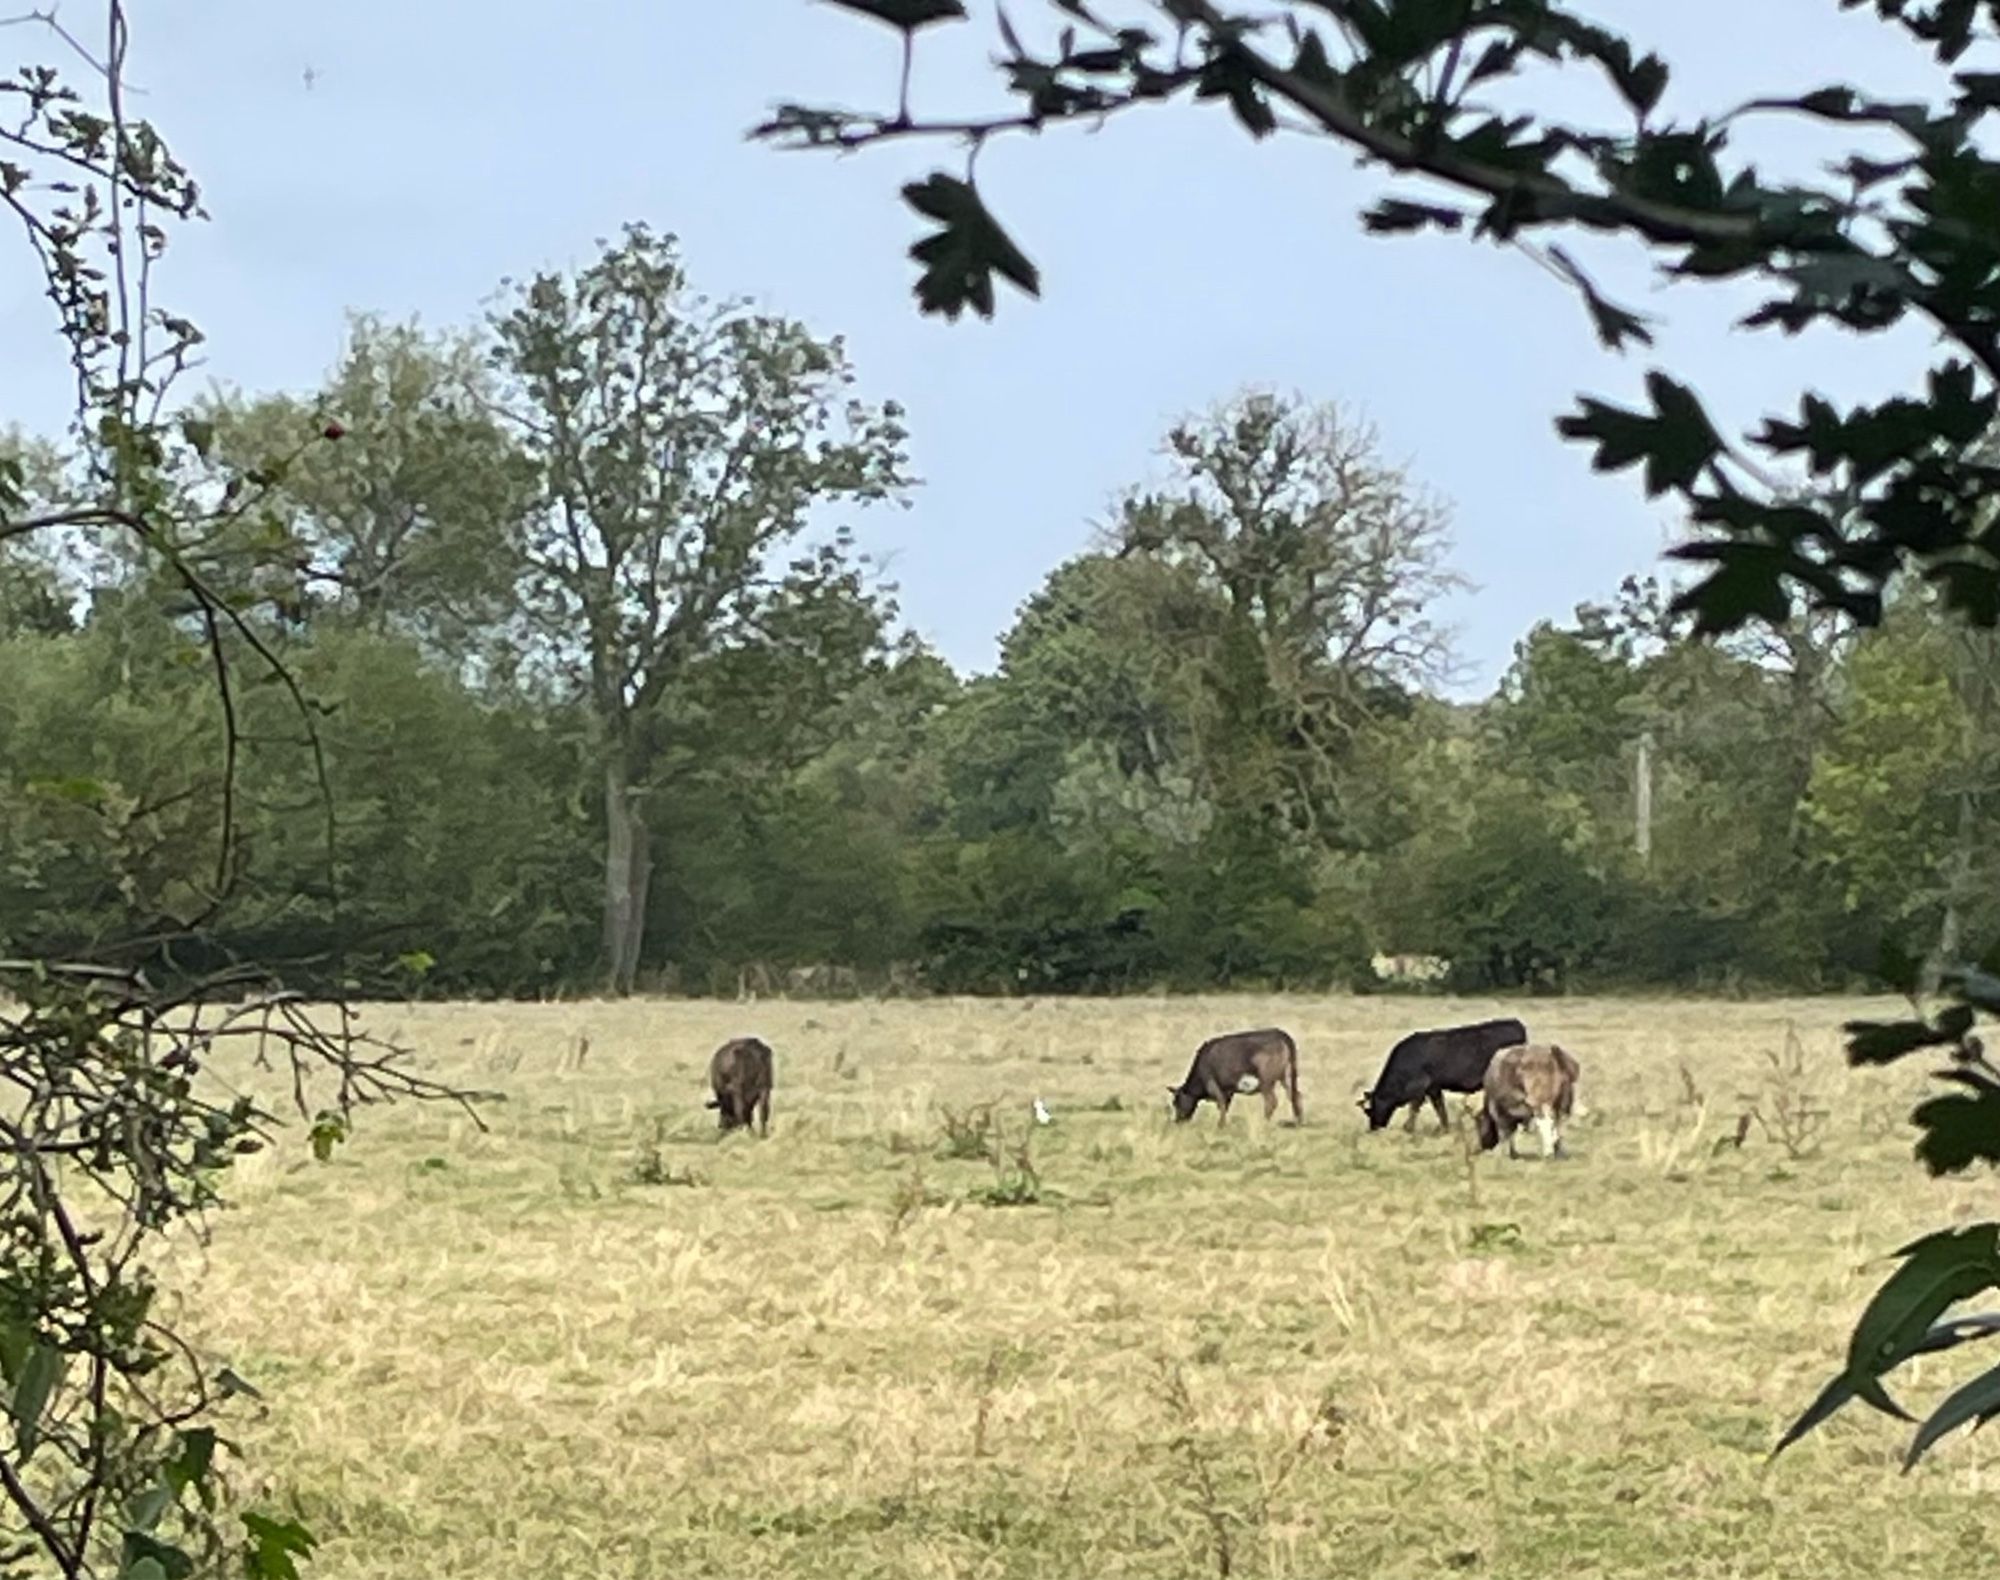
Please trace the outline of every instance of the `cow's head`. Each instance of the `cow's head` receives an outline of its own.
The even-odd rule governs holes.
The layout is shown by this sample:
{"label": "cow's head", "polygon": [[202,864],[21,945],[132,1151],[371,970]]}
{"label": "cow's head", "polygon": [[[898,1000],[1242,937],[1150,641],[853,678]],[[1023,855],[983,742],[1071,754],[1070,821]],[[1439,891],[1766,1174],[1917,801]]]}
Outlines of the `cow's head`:
{"label": "cow's head", "polygon": [[1201,1098],[1200,1092],[1192,1087],[1184,1086],[1169,1088],[1174,1116],[1177,1122],[1186,1122],[1192,1118]]}
{"label": "cow's head", "polygon": [[1393,1114],[1395,1105],[1382,1098],[1372,1089],[1362,1094],[1356,1103],[1368,1118],[1368,1127],[1371,1132],[1385,1128]]}

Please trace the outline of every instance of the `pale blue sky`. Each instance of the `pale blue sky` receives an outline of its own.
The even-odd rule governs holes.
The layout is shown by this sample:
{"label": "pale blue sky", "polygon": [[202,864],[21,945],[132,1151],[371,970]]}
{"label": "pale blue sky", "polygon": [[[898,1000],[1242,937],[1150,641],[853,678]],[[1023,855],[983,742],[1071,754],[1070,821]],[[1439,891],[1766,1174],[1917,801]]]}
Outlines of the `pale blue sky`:
{"label": "pale blue sky", "polygon": [[[876,105],[895,91],[891,35],[815,0],[582,0],[535,6],[436,0],[277,7],[266,0],[150,0],[134,9],[137,101],[202,179],[214,220],[175,243],[161,293],[209,332],[210,374],[249,389],[311,386],[334,360],[348,307],[443,324],[470,321],[503,276],[577,264],[627,219],[678,233],[702,289],[744,295],[847,338],[866,393],[906,403],[923,487],[912,510],[864,519],[863,541],[892,555],[908,620],[959,667],[990,667],[996,638],[1051,565],[1082,547],[1115,491],[1149,472],[1157,439],[1174,416],[1255,382],[1349,402],[1376,422],[1387,451],[1454,504],[1457,565],[1479,588],[1453,605],[1471,690],[1492,684],[1525,629],[1651,566],[1675,523],[1626,476],[1599,478],[1550,425],[1579,390],[1618,398],[1636,391],[1649,357],[1604,354],[1574,300],[1523,257],[1448,238],[1370,240],[1354,217],[1383,183],[1337,150],[1299,142],[1253,145],[1220,110],[1169,108],[1105,130],[995,146],[981,160],[982,189],[1044,273],[1041,303],[1006,295],[994,324],[922,320],[909,294],[917,221],[898,200],[900,182],[959,156],[943,147],[873,151],[842,160],[746,144],[742,135],[779,97]],[[1625,0],[1592,8],[1682,67],[1669,110],[1862,76],[1880,91],[1916,92],[1934,80],[1921,56],[1834,0]],[[1809,385],[1836,396],[1869,396],[1916,369],[1922,341],[1781,340],[1729,332],[1729,312],[1626,267],[1609,273],[1630,306],[1672,313],[1659,353],[1733,420],[1753,421]],[[64,414],[64,375],[22,249],[0,248],[0,352],[7,417],[48,428]],[[973,0],[980,20],[940,40],[918,82],[919,111],[956,112],[993,104],[991,6]]]}

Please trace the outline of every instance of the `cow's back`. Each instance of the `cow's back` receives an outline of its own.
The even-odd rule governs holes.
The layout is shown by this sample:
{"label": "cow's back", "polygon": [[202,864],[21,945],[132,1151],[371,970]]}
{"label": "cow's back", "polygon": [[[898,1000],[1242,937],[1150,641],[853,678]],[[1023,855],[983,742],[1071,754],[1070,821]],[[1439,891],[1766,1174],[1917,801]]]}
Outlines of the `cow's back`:
{"label": "cow's back", "polygon": [[1573,1093],[1577,1063],[1565,1052],[1550,1046],[1521,1044],[1499,1050],[1489,1066],[1483,1084],[1488,1095],[1511,1108],[1531,1112],[1558,1112],[1568,1109]]}
{"label": "cow's back", "polygon": [[770,1048],[757,1037],[741,1037],[729,1040],[720,1046],[711,1058],[709,1074],[712,1087],[719,1095],[725,1091],[758,1094],[770,1087],[772,1079],[772,1056]]}

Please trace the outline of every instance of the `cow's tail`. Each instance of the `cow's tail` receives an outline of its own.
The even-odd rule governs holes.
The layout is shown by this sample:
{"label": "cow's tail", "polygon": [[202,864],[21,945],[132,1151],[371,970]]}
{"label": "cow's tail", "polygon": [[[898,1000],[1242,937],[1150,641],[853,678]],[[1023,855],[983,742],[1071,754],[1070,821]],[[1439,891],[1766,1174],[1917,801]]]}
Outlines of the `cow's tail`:
{"label": "cow's tail", "polygon": [[1295,1041],[1286,1034],[1287,1058],[1285,1074],[1288,1096],[1293,1111],[1295,1124],[1303,1124],[1303,1111],[1298,1078],[1298,1052]]}

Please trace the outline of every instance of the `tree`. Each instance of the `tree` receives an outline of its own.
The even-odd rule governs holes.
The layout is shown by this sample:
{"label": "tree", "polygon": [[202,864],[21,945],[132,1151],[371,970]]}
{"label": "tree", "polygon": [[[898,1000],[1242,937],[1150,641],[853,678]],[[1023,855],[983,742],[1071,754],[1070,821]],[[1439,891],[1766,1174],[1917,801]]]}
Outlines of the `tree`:
{"label": "tree", "polygon": [[634,225],[573,280],[548,273],[514,289],[510,305],[492,318],[490,360],[503,381],[502,405],[540,474],[540,497],[527,525],[528,609],[550,664],[575,678],[592,716],[606,818],[602,949],[611,990],[628,993],[638,972],[653,865],[652,774],[660,748],[655,719],[693,666],[722,649],[754,641],[776,610],[840,567],[844,548],[772,564],[824,505],[898,498],[907,484],[900,408],[859,402],[841,341],[822,342],[796,323],[692,295],[674,239]]}
{"label": "tree", "polygon": [[[152,126],[128,115],[124,74],[128,27],[120,0],[106,0],[101,59],[87,56],[49,12],[7,18],[0,30],[59,52],[70,70],[30,62],[0,84],[0,207],[19,222],[58,320],[75,386],[76,478],[52,498],[17,454],[0,454],[0,554],[78,534],[134,546],[180,589],[190,652],[208,673],[214,758],[172,765],[199,811],[179,859],[201,862],[205,883],[189,913],[158,933],[128,904],[126,935],[76,958],[0,958],[7,1009],[0,1031],[0,1382],[9,1400],[0,1455],[0,1564],[10,1572],[145,1580],[233,1571],[263,1577],[293,1576],[314,1538],[296,1522],[221,1501],[230,1449],[218,1432],[235,1374],[212,1372],[161,1301],[151,1262],[163,1235],[178,1227],[200,1233],[237,1157],[267,1144],[276,1118],[214,1080],[248,1044],[285,1073],[321,1157],[345,1135],[353,1105],[392,1097],[465,1098],[403,1069],[404,1051],[370,1036],[343,1005],[319,1013],[254,960],[215,975],[177,968],[172,945],[203,947],[240,871],[238,686],[246,665],[304,700],[256,627],[191,563],[190,546],[232,529],[265,489],[247,476],[230,479],[215,509],[192,509],[173,478],[194,462],[187,442],[160,419],[172,385],[201,340],[195,327],[158,304],[154,269],[174,224],[200,216],[197,187]],[[58,797],[86,808],[167,786],[109,786],[72,770]],[[299,705],[294,722],[310,733],[313,712]]]}
{"label": "tree", "polygon": [[1442,677],[1449,667],[1448,641],[1430,613],[1438,598],[1464,584],[1443,564],[1449,538],[1445,511],[1381,459],[1373,430],[1333,407],[1253,391],[1172,428],[1165,445],[1176,475],[1166,487],[1129,493],[1112,532],[1120,555],[1147,557],[1185,575],[1214,601],[1208,629],[1179,633],[1203,645],[1209,707],[1197,716],[1210,777],[1222,794],[1271,807],[1303,831],[1326,838],[1338,834],[1337,781],[1351,738],[1409,690]]}
{"label": "tree", "polygon": [[[303,608],[375,630],[395,630],[421,637],[434,652],[462,655],[474,637],[489,637],[511,614],[520,529],[534,481],[531,467],[489,408],[492,381],[473,340],[358,315],[350,321],[347,345],[326,387],[311,396],[214,397],[196,405],[183,420],[213,460],[238,473],[266,467],[278,475],[268,506],[277,541],[260,546],[292,569]],[[327,431],[340,430],[341,442],[299,448],[301,440]]]}
{"label": "tree", "polygon": [[[1608,298],[1558,237],[1588,233],[1642,244],[1670,280],[1756,283],[1763,293],[1743,327],[1794,334],[1829,325],[1872,334],[1915,319],[1936,335],[1923,386],[1843,410],[1814,393],[1749,435],[1727,439],[1688,384],[1655,367],[1642,410],[1586,398],[1557,425],[1606,471],[1641,467],[1648,496],[1675,496],[1696,534],[1673,555],[1708,572],[1675,599],[1707,636],[1784,619],[1799,606],[1874,626],[1898,577],[1921,575],[1973,627],[2000,625],[2000,546],[1992,504],[2000,473],[1983,442],[2000,410],[2000,161],[1987,152],[2000,101],[1995,73],[1949,68],[2000,39],[2000,7],[1988,0],[1875,0],[1884,31],[1931,54],[1944,78],[1931,101],[1885,98],[1843,84],[1773,95],[1689,122],[1663,115],[1669,65],[1559,0],[1285,0],[1250,11],[1209,0],[1156,0],[1109,15],[1090,0],[1046,0],[1046,30],[1001,15],[999,68],[1019,108],[997,116],[915,120],[907,89],[918,31],[966,18],[967,7],[847,0],[904,34],[897,105],[876,113],[786,104],[755,134],[788,146],[846,150],[892,140],[947,137],[977,151],[994,137],[1122,117],[1179,97],[1221,104],[1256,138],[1285,128],[1427,184],[1382,198],[1363,219],[1373,232],[1462,231],[1531,252],[1575,290],[1600,341],[1614,350],[1653,341],[1645,319]],[[2000,1318],[1939,1324],[1945,1310],[2000,1283],[2000,1224],[1982,1224],[1920,1241],[1859,1320],[1846,1368],[1785,1441],[1855,1396],[1889,1410],[1880,1378],[1912,1355],[2000,1329]],[[1953,1091],[1916,1109],[1920,1153],[1935,1172],[2000,1161],[2000,1074],[1970,1035],[1979,1011],[2000,1011],[2000,948],[1943,979],[1956,1001],[1934,1018],[1850,1027],[1849,1058],[1869,1064],[1947,1046]],[[962,176],[941,170],[904,188],[905,200],[935,228],[913,247],[920,307],[950,318],[995,312],[995,275],[1034,295],[1040,273],[983,203],[969,159]],[[1829,143],[1819,182],[1771,182],[1729,147],[1734,128],[1753,119],[1784,122]],[[1545,68],[1601,82],[1622,106],[1616,120],[1589,125],[1515,107],[1549,81]],[[1950,1396],[1915,1435],[1912,1460],[1954,1426],[2000,1414],[2000,1367]],[[1882,962],[1888,979],[1916,994],[1915,956],[1894,950]]]}

